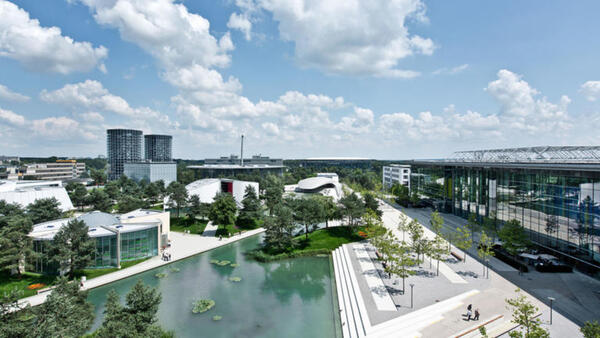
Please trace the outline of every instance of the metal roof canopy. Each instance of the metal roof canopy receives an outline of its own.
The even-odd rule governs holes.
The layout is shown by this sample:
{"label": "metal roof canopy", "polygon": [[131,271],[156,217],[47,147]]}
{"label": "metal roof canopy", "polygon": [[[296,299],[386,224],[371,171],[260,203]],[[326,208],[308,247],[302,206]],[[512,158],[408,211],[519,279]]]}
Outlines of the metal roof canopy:
{"label": "metal roof canopy", "polygon": [[498,162],[503,163],[594,163],[600,163],[600,146],[539,146],[537,147],[507,148],[503,149],[476,150],[472,151],[460,151],[456,152],[449,158],[444,161],[449,162],[481,162],[494,163]]}

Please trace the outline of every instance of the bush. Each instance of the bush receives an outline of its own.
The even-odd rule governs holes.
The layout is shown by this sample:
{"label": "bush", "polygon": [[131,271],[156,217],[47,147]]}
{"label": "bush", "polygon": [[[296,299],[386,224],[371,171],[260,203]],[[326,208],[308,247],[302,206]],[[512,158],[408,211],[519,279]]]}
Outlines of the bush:
{"label": "bush", "polygon": [[202,313],[207,311],[211,309],[216,304],[214,300],[210,300],[204,299],[202,300],[198,300],[194,302],[193,303],[193,307],[192,312],[195,313]]}
{"label": "bush", "polygon": [[509,265],[523,272],[528,272],[529,270],[526,264],[520,261],[506,253],[505,251],[497,249],[494,249],[495,257],[499,259]]}
{"label": "bush", "polygon": [[260,225],[257,219],[252,218],[248,216],[245,214],[240,214],[238,218],[236,220],[236,226],[243,229],[255,229],[259,227]]}

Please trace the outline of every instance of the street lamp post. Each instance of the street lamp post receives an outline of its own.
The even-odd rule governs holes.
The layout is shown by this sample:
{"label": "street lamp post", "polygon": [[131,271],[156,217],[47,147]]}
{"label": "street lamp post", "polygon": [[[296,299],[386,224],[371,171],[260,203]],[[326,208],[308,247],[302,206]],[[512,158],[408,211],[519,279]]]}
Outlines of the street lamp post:
{"label": "street lamp post", "polygon": [[411,308],[413,308],[413,290],[414,284],[412,283],[410,284],[411,290]]}
{"label": "street lamp post", "polygon": [[548,297],[548,298],[550,301],[550,325],[552,325],[552,319],[553,305],[553,301],[556,299],[553,297]]}

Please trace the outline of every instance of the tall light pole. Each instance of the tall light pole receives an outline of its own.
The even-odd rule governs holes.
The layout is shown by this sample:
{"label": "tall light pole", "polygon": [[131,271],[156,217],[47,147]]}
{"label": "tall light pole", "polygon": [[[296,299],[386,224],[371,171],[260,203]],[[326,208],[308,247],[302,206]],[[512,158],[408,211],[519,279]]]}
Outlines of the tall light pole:
{"label": "tall light pole", "polygon": [[411,291],[411,308],[413,308],[413,290],[414,284],[412,283],[410,283]]}
{"label": "tall light pole", "polygon": [[550,325],[552,325],[552,319],[553,305],[553,301],[556,299],[553,297],[548,297],[548,298],[550,301]]}

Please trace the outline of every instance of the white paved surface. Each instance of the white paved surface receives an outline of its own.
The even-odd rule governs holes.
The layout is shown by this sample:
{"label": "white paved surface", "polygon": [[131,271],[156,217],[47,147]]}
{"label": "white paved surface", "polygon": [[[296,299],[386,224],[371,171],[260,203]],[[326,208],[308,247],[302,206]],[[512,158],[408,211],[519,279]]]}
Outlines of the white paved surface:
{"label": "white paved surface", "polygon": [[[220,240],[214,237],[205,237],[200,235],[188,234],[173,232],[170,233],[171,241],[171,247],[165,250],[171,254],[172,259],[168,262],[161,260],[160,255],[128,268],[120,270],[88,280],[83,287],[84,290],[95,288],[142,272],[186,258],[245,238],[264,232],[264,228],[260,228],[244,232],[240,235],[231,236],[230,238],[224,238]],[[21,302],[29,303],[32,307],[43,303],[50,292],[44,292],[44,293],[22,299]]]}
{"label": "white paved surface", "polygon": [[372,261],[364,245],[359,243],[352,245],[352,247],[359,262],[360,267],[364,275],[378,310],[381,311],[397,311],[396,306],[391,298]]}
{"label": "white paved surface", "polygon": [[217,229],[218,229],[218,225],[215,225],[211,222],[213,221],[209,221],[206,226],[202,234],[202,236],[209,237],[215,237]]}

